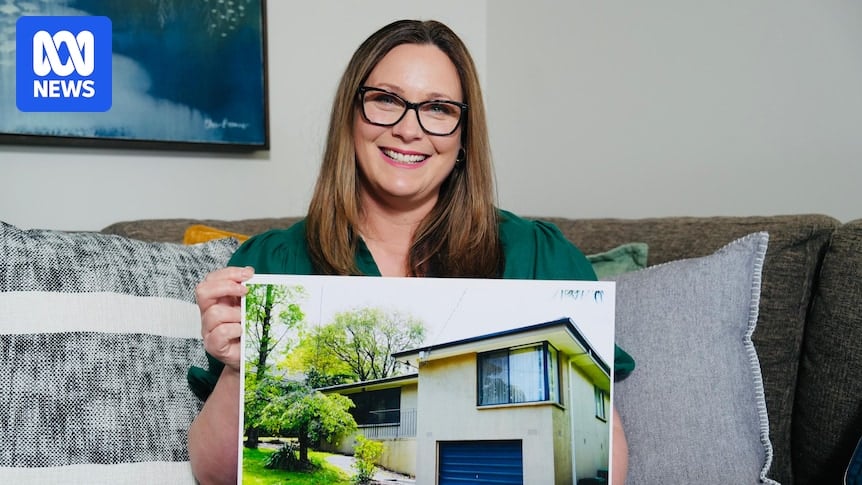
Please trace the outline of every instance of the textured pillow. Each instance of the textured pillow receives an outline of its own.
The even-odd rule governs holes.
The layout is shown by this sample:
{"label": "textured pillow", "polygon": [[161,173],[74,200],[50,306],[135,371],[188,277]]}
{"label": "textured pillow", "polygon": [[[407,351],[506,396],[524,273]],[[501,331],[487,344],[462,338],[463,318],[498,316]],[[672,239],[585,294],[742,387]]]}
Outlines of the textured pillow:
{"label": "textured pillow", "polygon": [[627,379],[615,384],[614,402],[622,417],[630,449],[628,485],[666,483],[734,484],[777,483],[766,477],[772,460],[772,453],[760,366],[751,338],[757,321],[760,290],[760,278],[768,240],[767,232],[751,234],[735,241],[709,256],[666,263],[617,277],[616,340],[637,361],[637,370]]}
{"label": "textured pillow", "polygon": [[194,286],[211,270],[224,266],[238,243],[232,238],[191,246],[163,243],[149,243],[111,235],[19,229],[0,221],[0,388],[3,392],[0,407],[0,483],[179,483],[194,484],[186,447],[187,429],[201,406],[186,384],[186,371],[189,365],[204,365],[206,361],[200,339],[200,316],[194,301]]}
{"label": "textured pillow", "polygon": [[228,231],[205,225],[199,224],[195,224],[188,227],[184,233],[183,244],[195,244],[205,242],[216,239],[233,237],[240,242],[247,240],[249,236],[244,234]]}
{"label": "textured pillow", "polygon": [[627,272],[643,269],[647,267],[648,244],[640,242],[633,242],[631,243],[623,244],[604,252],[587,255],[587,258],[590,262],[599,279],[606,279]]}

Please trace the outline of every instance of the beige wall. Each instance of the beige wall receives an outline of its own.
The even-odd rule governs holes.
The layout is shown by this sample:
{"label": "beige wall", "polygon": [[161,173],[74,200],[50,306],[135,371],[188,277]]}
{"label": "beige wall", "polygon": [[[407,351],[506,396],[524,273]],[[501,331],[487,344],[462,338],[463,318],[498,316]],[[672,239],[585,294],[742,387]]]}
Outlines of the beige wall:
{"label": "beige wall", "polygon": [[[595,413],[594,386],[574,365],[570,365],[570,384],[569,391],[565,395],[568,400],[567,406],[573,419],[572,424],[575,439],[572,444],[575,458],[575,474],[577,479],[595,477],[597,468],[607,469],[609,461],[609,441],[610,431],[609,422],[596,418]],[[606,399],[606,410],[609,418],[611,413],[610,403]]]}
{"label": "beige wall", "polygon": [[[415,438],[399,438],[395,439],[379,440],[384,443],[384,450],[378,465],[392,471],[408,475],[412,475],[416,473],[416,468],[417,446]],[[362,435],[362,431],[358,430],[353,434],[347,437],[342,438],[336,445],[328,444],[322,445],[322,449],[326,451],[348,455],[354,454],[354,447],[356,443],[356,437]]]}
{"label": "beige wall", "polygon": [[554,451],[555,475],[555,484],[574,484],[573,477],[572,432],[571,421],[566,409],[558,408],[555,407],[552,412]]}
{"label": "beige wall", "polygon": [[414,475],[416,471],[417,443],[416,438],[400,438],[392,440],[383,440],[384,446],[384,452],[378,464],[386,469],[407,475]]}

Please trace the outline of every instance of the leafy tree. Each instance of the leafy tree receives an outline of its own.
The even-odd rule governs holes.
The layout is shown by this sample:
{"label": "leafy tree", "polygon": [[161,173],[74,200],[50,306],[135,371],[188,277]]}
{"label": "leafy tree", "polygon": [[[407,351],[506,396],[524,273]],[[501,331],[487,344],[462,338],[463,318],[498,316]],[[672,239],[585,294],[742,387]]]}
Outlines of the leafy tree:
{"label": "leafy tree", "polygon": [[278,366],[289,372],[297,372],[305,375],[305,383],[312,388],[319,388],[356,381],[355,374],[347,363],[343,361],[334,353],[325,348],[326,344],[323,338],[318,338],[319,327],[314,327],[300,332],[298,345],[291,349],[284,360]]}
{"label": "leafy tree", "polygon": [[290,368],[304,372],[309,378],[309,385],[316,387],[354,381],[377,379],[398,375],[402,371],[401,364],[392,358],[392,354],[420,344],[425,336],[424,324],[413,317],[395,312],[388,313],[378,308],[363,308],[336,314],[333,321],[326,325],[314,328],[302,335],[299,344],[289,357],[288,364]]}
{"label": "leafy tree", "polygon": [[286,347],[285,337],[305,318],[298,302],[306,296],[304,288],[300,286],[291,287],[267,284],[250,284],[246,295],[245,318],[245,347],[246,351],[245,372],[245,404],[244,413],[246,424],[247,447],[256,448],[258,443],[258,435],[262,409],[266,402],[279,392],[278,383],[270,379],[270,357],[279,347]]}
{"label": "leafy tree", "polygon": [[281,394],[273,397],[262,409],[260,423],[268,429],[278,430],[279,434],[290,436],[296,436],[299,442],[299,461],[308,464],[308,449],[310,444],[321,441],[331,441],[356,430],[356,423],[348,410],[355,405],[349,398],[337,394],[325,395],[300,383],[285,381],[282,385]]}

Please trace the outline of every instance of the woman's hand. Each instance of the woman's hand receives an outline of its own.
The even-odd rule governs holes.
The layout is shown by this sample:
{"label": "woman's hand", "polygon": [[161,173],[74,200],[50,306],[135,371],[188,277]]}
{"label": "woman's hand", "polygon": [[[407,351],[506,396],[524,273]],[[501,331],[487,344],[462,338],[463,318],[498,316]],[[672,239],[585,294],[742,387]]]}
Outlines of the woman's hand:
{"label": "woman's hand", "polygon": [[209,273],[202,282],[198,284],[195,290],[196,299],[201,313],[201,332],[205,349],[211,355],[235,371],[239,371],[240,351],[240,337],[242,333],[240,299],[247,293],[247,288],[242,283],[253,277],[254,271],[252,267],[226,267]]}

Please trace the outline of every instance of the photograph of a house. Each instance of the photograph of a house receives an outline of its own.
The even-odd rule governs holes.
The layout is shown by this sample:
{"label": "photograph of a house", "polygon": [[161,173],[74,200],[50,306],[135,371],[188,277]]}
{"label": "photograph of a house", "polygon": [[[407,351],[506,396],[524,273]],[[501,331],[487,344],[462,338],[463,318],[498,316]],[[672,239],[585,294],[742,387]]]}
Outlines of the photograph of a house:
{"label": "photograph of a house", "polygon": [[[292,316],[294,321],[284,327],[279,349],[274,346],[270,365],[281,380],[312,380],[310,389],[325,396],[345,396],[350,402],[348,411],[356,426],[348,431],[313,444],[321,450],[352,455],[358,436],[384,443],[378,466],[416,478],[416,484],[479,483],[533,483],[576,484],[579,480],[607,476],[610,469],[613,365],[614,285],[609,282],[275,276],[256,276],[249,284],[251,289],[291,295],[270,310],[270,315]],[[257,372],[260,361],[260,335],[246,339],[246,372]],[[253,319],[247,319],[246,334],[255,332]],[[256,407],[245,395],[246,415]],[[373,363],[351,357],[364,353]]]}

